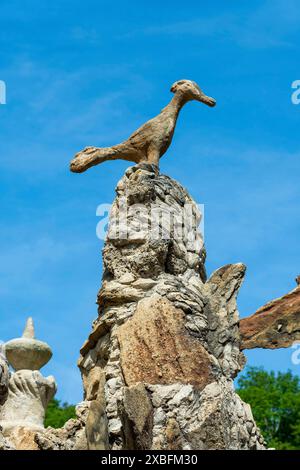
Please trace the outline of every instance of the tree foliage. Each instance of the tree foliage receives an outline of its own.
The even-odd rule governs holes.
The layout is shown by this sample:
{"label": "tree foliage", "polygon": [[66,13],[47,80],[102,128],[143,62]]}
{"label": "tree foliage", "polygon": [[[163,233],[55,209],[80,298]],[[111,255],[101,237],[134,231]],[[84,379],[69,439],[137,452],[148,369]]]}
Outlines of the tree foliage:
{"label": "tree foliage", "polygon": [[289,450],[300,449],[300,380],[298,376],[294,376],[291,371],[283,373],[268,372],[261,368],[252,367],[247,370],[245,374],[238,379],[238,383],[237,392],[243,400],[251,405],[252,411],[257,424],[266,440],[269,447],[274,447],[280,450],[284,449]]}
{"label": "tree foliage", "polygon": [[54,428],[58,428],[62,427],[65,423],[67,421],[71,418],[76,418],[75,411],[75,406],[64,403],[61,404],[60,400],[52,399],[49,403],[46,411],[45,422],[45,427],[50,426]]}

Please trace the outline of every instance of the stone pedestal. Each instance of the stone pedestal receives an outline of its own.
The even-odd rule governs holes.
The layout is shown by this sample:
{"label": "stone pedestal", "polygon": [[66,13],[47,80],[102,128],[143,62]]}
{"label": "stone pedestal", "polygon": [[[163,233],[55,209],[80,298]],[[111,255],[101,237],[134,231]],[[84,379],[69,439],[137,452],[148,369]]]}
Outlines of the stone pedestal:
{"label": "stone pedestal", "polygon": [[50,376],[46,378],[37,370],[20,370],[12,374],[9,383],[9,391],[7,400],[0,410],[0,425],[9,432],[14,426],[24,426],[39,430],[44,429],[45,410],[50,400],[54,395],[56,391],[56,385],[54,377]]}
{"label": "stone pedestal", "polygon": [[10,364],[16,371],[10,375],[8,386],[8,393],[6,399],[0,408],[0,424],[3,436],[9,441],[11,445],[17,449],[38,449],[34,439],[36,431],[43,431],[44,425],[45,411],[50,400],[54,395],[56,391],[56,384],[54,378],[50,376],[46,378],[37,370],[47,363],[52,355],[51,349],[46,343],[39,341],[34,338],[34,329],[31,317],[27,322],[22,338],[18,338],[7,342],[4,346],[5,352]]}
{"label": "stone pedestal", "polygon": [[204,267],[205,251],[198,225],[201,217],[198,207],[181,185],[167,176],[159,175],[155,166],[141,164],[128,169],[116,188],[117,196],[111,212],[109,232],[103,252],[104,272],[102,286],[98,294],[99,316],[94,322],[92,332],[82,348],[79,364],[82,374],[87,407],[86,432],[88,448],[96,449],[264,449],[264,441],[253,419],[250,406],[242,402],[234,390],[233,379],[244,366],[245,359],[240,347],[239,317],[236,305],[236,297],[246,269],[242,264],[228,265],[218,270],[207,280]]}

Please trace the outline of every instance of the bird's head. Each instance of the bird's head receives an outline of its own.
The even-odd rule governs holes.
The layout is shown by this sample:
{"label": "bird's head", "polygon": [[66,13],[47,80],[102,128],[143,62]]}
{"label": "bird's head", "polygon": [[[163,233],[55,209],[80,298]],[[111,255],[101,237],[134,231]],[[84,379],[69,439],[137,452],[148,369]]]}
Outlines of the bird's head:
{"label": "bird's head", "polygon": [[194,100],[200,101],[200,102],[204,103],[209,106],[212,107],[216,105],[216,101],[212,98],[204,94],[198,85],[193,81],[183,79],[185,80],[180,80],[175,82],[171,87],[170,91],[174,93],[179,93],[183,95],[187,101]]}

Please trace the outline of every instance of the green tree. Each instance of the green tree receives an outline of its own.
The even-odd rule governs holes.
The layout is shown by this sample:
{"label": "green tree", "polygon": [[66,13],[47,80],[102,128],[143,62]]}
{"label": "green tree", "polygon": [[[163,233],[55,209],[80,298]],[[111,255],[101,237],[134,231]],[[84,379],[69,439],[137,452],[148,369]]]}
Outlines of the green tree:
{"label": "green tree", "polygon": [[289,450],[300,449],[300,380],[298,376],[293,376],[291,371],[280,373],[268,372],[261,368],[252,367],[247,369],[246,373],[238,379],[238,383],[237,392],[243,400],[251,405],[252,411],[257,424],[266,440],[269,447],[274,447],[280,450],[284,449]]}
{"label": "green tree", "polygon": [[45,422],[45,427],[50,426],[54,428],[58,428],[62,427],[65,423],[67,421],[71,418],[76,418],[75,411],[75,406],[65,403],[61,404],[60,400],[52,399],[49,403],[46,411]]}

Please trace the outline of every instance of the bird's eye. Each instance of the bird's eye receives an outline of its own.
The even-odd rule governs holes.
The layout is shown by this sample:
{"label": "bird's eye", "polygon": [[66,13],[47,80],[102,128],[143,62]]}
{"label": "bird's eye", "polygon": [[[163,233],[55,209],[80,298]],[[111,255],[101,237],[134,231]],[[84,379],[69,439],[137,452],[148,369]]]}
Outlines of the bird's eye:
{"label": "bird's eye", "polygon": [[184,80],[180,80],[182,81],[178,81],[177,84],[180,85],[184,84]]}

